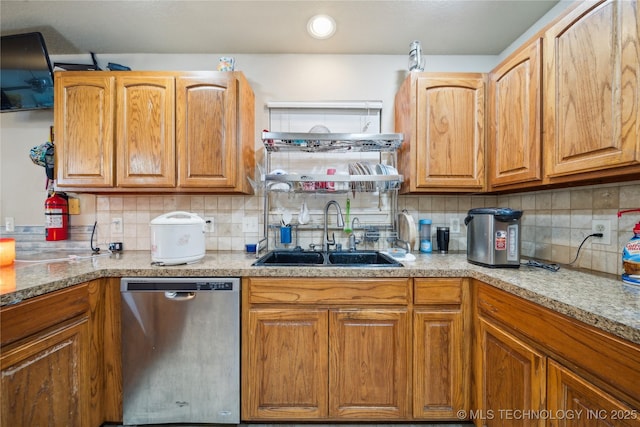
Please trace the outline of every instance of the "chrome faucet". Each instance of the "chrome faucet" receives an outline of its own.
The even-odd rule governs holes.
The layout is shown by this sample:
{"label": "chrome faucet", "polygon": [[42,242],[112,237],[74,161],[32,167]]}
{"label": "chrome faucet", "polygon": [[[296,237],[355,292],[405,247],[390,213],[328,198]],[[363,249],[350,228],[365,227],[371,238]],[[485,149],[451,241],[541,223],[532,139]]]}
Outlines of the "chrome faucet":
{"label": "chrome faucet", "polygon": [[351,224],[352,233],[349,236],[349,241],[348,248],[349,246],[349,251],[356,251],[357,249],[357,244],[361,243],[361,240],[357,238],[356,233],[355,235],[356,226],[355,228],[356,221],[360,227],[360,221],[358,217],[354,217]]}
{"label": "chrome faucet", "polygon": [[324,214],[324,221],[323,244],[323,250],[328,253],[330,245],[335,245],[335,235],[336,234],[332,233],[332,237],[333,238],[329,239],[328,230],[328,211],[330,206],[333,205],[336,207],[337,215],[337,227],[344,227],[344,222],[340,206],[335,200],[331,200],[325,205]]}

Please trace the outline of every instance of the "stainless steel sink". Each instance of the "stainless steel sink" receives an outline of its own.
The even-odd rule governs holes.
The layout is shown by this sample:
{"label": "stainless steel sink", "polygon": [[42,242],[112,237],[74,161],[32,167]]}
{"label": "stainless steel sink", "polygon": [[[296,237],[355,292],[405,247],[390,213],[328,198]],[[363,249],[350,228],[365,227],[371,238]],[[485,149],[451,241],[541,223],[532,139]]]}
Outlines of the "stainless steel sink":
{"label": "stainless steel sink", "polygon": [[346,267],[400,267],[403,265],[391,257],[376,251],[335,251],[325,252],[305,251],[275,250],[268,253],[252,264],[255,266],[323,266]]}

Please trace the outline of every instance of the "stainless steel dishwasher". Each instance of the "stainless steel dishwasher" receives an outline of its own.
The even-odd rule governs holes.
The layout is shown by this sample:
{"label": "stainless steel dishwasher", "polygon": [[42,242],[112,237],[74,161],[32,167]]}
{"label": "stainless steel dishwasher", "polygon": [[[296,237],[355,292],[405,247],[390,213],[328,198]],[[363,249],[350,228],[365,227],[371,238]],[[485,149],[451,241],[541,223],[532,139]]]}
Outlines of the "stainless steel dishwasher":
{"label": "stainless steel dishwasher", "polygon": [[174,423],[195,423],[238,424],[240,417],[239,399],[240,387],[239,367],[240,337],[240,280],[236,278],[121,278],[122,324],[123,425]]}

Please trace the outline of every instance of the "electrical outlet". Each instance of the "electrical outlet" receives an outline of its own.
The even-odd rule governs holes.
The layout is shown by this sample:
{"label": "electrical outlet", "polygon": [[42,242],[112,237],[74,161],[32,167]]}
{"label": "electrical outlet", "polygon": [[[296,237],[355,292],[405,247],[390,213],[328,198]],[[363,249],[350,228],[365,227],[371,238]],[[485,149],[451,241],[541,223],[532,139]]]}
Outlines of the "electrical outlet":
{"label": "electrical outlet", "polygon": [[243,219],[242,230],[243,233],[256,233],[260,230],[258,230],[259,226],[257,217],[244,217]]}
{"label": "electrical outlet", "polygon": [[450,233],[460,233],[460,222],[459,218],[450,218],[450,224],[449,229],[450,227]]}
{"label": "electrical outlet", "polygon": [[123,233],[123,222],[122,218],[117,217],[119,218],[112,218],[111,223],[111,233],[114,234],[119,234]]}
{"label": "electrical outlet", "polygon": [[214,224],[214,218],[212,217],[206,217],[204,218],[205,222],[205,232],[210,233],[214,232],[215,229]]}
{"label": "electrical outlet", "polygon": [[599,238],[594,236],[594,243],[610,245],[611,241],[611,221],[607,219],[593,219],[592,222],[592,233],[602,233],[603,237]]}
{"label": "electrical outlet", "polygon": [[12,217],[6,217],[5,220],[5,226],[6,232],[13,232],[15,231],[15,227],[14,218]]}

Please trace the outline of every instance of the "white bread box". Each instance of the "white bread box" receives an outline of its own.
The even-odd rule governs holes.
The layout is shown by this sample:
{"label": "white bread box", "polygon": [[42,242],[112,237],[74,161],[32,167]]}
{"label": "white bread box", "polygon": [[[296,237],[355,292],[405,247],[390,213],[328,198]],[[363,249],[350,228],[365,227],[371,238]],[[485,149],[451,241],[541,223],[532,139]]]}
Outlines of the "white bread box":
{"label": "white bread box", "polygon": [[151,234],[151,254],[152,262],[165,265],[173,265],[197,262],[205,256],[205,221],[196,214],[180,211],[175,211],[158,216],[150,222]]}

